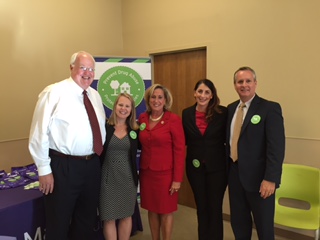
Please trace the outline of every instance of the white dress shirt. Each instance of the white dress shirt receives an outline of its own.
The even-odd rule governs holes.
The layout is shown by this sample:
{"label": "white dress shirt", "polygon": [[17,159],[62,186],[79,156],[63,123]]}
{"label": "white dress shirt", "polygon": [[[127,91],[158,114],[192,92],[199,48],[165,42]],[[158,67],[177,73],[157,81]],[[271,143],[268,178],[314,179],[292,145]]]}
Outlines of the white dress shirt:
{"label": "white dress shirt", "polygon": [[[241,104],[242,104],[242,103],[241,99],[240,101],[233,116],[232,123],[231,121],[230,133],[230,137],[229,141],[230,147],[231,148],[232,137],[233,137],[234,124],[236,116]],[[253,99],[255,95],[250,99],[250,100],[244,103],[246,105],[243,109],[243,120],[244,120],[250,106]],[[230,153],[231,155],[231,150]]]}
{"label": "white dress shirt", "polygon": [[[75,83],[71,77],[60,82],[48,86],[39,94],[39,98],[35,108],[29,136],[29,150],[38,168],[39,177],[51,173],[49,148],[65,154],[80,156],[93,154],[93,137],[89,119],[83,101],[83,89]],[[88,96],[95,110],[100,127],[102,142],[104,144],[106,135],[105,124],[106,118],[101,98],[98,92],[94,89],[90,87],[86,89]]]}

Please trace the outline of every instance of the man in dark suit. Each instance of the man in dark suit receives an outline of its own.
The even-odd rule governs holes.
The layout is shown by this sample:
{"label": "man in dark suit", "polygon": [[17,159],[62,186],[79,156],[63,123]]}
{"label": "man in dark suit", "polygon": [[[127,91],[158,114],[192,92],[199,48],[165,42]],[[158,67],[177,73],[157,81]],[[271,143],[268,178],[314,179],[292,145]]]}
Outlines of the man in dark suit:
{"label": "man in dark suit", "polygon": [[[256,75],[253,69],[249,67],[240,67],[234,74],[234,87],[240,98],[240,99],[228,105],[227,140],[227,147],[229,159],[229,179],[228,177],[231,220],[231,224],[236,240],[250,240],[252,233],[252,222],[254,221],[257,231],[260,240],[274,240],[274,223],[275,191],[279,186],[280,183],[285,149],[285,139],[284,126],[281,107],[278,103],[266,100],[258,96],[255,91],[257,84]],[[235,119],[241,104],[245,104],[243,111],[242,124],[239,137],[236,145],[232,148],[232,140],[234,132]],[[235,157],[233,152],[236,152]]]}

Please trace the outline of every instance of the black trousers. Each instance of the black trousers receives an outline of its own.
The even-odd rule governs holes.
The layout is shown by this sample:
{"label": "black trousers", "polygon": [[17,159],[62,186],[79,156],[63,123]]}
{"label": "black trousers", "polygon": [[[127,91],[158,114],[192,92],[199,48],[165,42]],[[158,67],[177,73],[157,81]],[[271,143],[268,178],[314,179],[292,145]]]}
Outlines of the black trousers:
{"label": "black trousers", "polygon": [[275,198],[275,194],[265,199],[261,197],[259,192],[249,192],[244,189],[239,178],[238,163],[230,163],[229,184],[229,198],[230,202],[231,224],[236,240],[250,240],[252,233],[253,222],[255,223],[257,232],[258,234],[259,240],[274,240],[274,220]]}
{"label": "black trousers", "polygon": [[227,184],[227,175],[225,170],[214,172],[207,172],[203,163],[200,168],[194,169],[187,169],[187,176],[193,192],[197,208],[198,232],[198,240],[223,240],[223,221],[222,210],[223,200]]}
{"label": "black trousers", "polygon": [[53,193],[45,196],[46,224],[46,240],[88,240],[95,239],[94,227],[96,223],[97,215],[97,210],[99,197],[101,173],[99,157],[96,154],[91,160],[81,160],[70,157],[67,158],[54,155],[51,154],[51,166],[54,179],[54,188]]}

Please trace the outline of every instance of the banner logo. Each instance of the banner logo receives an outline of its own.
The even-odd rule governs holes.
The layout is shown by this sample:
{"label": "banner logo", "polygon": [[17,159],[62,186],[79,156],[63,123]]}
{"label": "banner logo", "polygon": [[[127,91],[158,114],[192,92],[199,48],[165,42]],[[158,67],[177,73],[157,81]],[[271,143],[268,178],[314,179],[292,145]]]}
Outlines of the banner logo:
{"label": "banner logo", "polygon": [[133,69],[125,66],[117,66],[109,69],[102,74],[98,82],[97,90],[101,96],[103,102],[105,106],[112,110],[115,101],[117,97],[120,93],[127,93],[129,94],[134,98],[136,108],[140,104],[143,99],[145,91],[145,85],[143,80],[139,74]]}

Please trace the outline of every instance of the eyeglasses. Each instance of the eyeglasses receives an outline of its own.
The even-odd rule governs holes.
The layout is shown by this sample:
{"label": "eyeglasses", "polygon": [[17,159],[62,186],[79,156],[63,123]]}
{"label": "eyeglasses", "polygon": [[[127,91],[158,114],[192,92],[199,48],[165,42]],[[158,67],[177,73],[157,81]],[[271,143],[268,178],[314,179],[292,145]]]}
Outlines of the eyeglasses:
{"label": "eyeglasses", "polygon": [[80,66],[80,69],[83,71],[87,71],[88,70],[89,72],[93,72],[96,70],[94,68],[84,67],[85,66]]}

